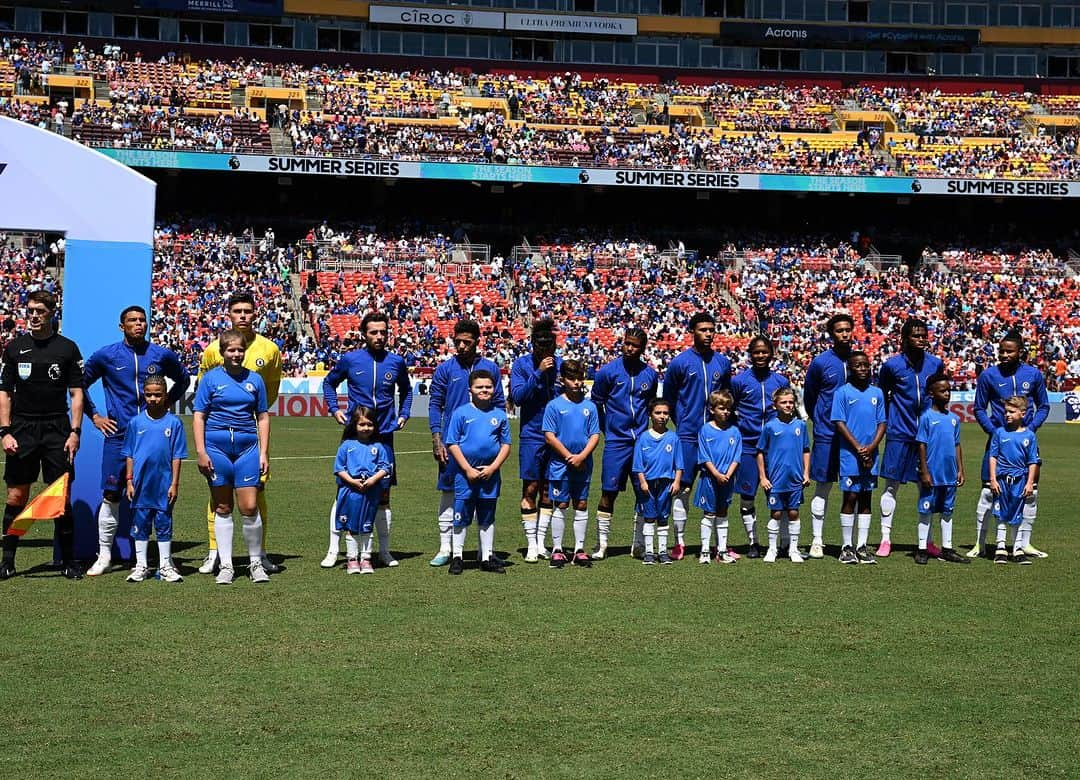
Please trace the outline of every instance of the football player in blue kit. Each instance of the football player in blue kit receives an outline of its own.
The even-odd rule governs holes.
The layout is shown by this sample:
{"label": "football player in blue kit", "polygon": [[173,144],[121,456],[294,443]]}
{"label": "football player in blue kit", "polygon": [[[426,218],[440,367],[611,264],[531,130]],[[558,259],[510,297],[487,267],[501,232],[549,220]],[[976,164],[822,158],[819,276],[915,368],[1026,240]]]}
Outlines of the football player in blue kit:
{"label": "football player in blue kit", "polygon": [[678,435],[682,444],[684,469],[679,493],[673,499],[672,518],[676,534],[676,543],[671,554],[672,560],[681,560],[685,555],[685,530],[691,498],[691,489],[698,470],[697,456],[698,446],[698,435],[703,425],[709,420],[708,397],[712,392],[731,389],[731,362],[727,357],[714,351],[712,347],[716,330],[714,316],[700,311],[692,316],[688,325],[693,341],[692,346],[675,356],[668,365],[663,378],[662,396],[669,404]]}
{"label": "football player in blue kit", "polygon": [[799,509],[803,501],[803,488],[809,484],[810,441],[806,424],[797,414],[797,400],[793,389],[786,385],[777,389],[773,394],[774,416],[764,423],[757,447],[758,480],[766,494],[770,517],[768,524],[768,548],[762,560],[766,563],[776,562],[781,524],[785,519],[788,531],[788,557],[792,563],[802,563],[804,559],[797,547],[801,528]]}
{"label": "football player in blue kit", "polygon": [[533,563],[548,556],[545,544],[552,513],[547,481],[548,464],[551,454],[543,432],[544,413],[548,403],[563,392],[559,377],[562,360],[556,354],[556,339],[553,322],[549,319],[542,319],[533,323],[531,337],[532,351],[513,361],[510,378],[510,397],[519,414],[519,440],[518,444],[519,474],[522,483],[521,506],[521,520],[527,544],[526,562]]}
{"label": "football player in blue kit", "polygon": [[1021,396],[1014,396],[1004,401],[1005,424],[994,432],[990,446],[990,484],[995,497],[993,512],[998,521],[995,559],[995,563],[1007,563],[1006,540],[1007,526],[1014,526],[1013,561],[1020,564],[1029,564],[1032,560],[1024,553],[1029,541],[1030,523],[1024,513],[1024,502],[1034,494],[1040,463],[1037,435],[1022,424],[1029,407],[1027,399]]}
{"label": "football player in blue kit", "polygon": [[[173,351],[147,341],[148,323],[146,311],[140,306],[129,306],[120,313],[119,326],[124,335],[122,340],[99,349],[84,364],[85,412],[104,437],[101,460],[101,486],[103,497],[97,514],[99,546],[97,560],[86,572],[89,577],[104,574],[110,567],[113,543],[119,519],[119,504],[124,487],[126,464],[121,452],[129,422],[145,408],[143,393],[146,381],[151,377],[163,376],[172,381],[172,387],[168,390],[166,408],[182,400],[189,386],[189,374],[181,360]],[[101,414],[94,405],[89,390],[98,379],[102,383],[106,401],[106,414]]]}
{"label": "football player in blue kit", "polygon": [[938,557],[945,562],[965,564],[971,562],[954,550],[952,538],[952,522],[957,488],[965,483],[962,450],[960,440],[960,417],[947,409],[951,395],[951,382],[944,373],[932,375],[927,381],[925,388],[933,406],[921,414],[916,437],[920,468],[920,491],[918,503],[918,547],[915,553],[915,563],[925,565],[929,558],[927,547],[933,513],[940,513],[942,544]]}
{"label": "football player in blue kit", "polygon": [[[629,327],[623,335],[621,356],[605,365],[597,372],[591,391],[591,399],[597,408],[604,437],[601,477],[602,492],[596,515],[598,545],[592,556],[596,561],[606,556],[615,501],[619,493],[624,491],[631,471],[635,443],[649,426],[649,402],[657,396],[658,372],[641,358],[648,338],[641,328]],[[639,547],[642,540],[642,518],[635,512],[633,547]]]}
{"label": "football player in blue kit", "polygon": [[848,381],[847,363],[851,356],[854,327],[853,318],[847,314],[836,314],[827,321],[825,329],[833,343],[831,348],[816,356],[809,365],[804,382],[803,399],[806,411],[813,425],[810,474],[815,483],[815,490],[810,502],[812,529],[812,540],[809,552],[810,558],[822,558],[824,554],[824,522],[828,507],[828,496],[839,475],[841,438],[837,436],[832,417],[834,393]]}
{"label": "football player in blue kit", "polygon": [[269,472],[268,455],[270,425],[265,384],[258,374],[243,366],[246,349],[245,336],[240,330],[229,329],[218,338],[225,363],[204,374],[197,390],[194,403],[193,432],[199,470],[207,478],[215,514],[215,534],[218,552],[219,571],[215,582],[226,586],[234,581],[232,555],[234,523],[232,517],[234,498],[242,519],[243,533],[250,559],[249,574],[253,583],[270,582],[262,563],[262,527],[257,505],[259,479]]}
{"label": "football player in blue kit", "polygon": [[[885,447],[880,472],[886,483],[880,498],[881,526],[881,541],[877,549],[877,557],[888,557],[891,553],[891,532],[896,505],[896,496],[900,484],[917,481],[919,477],[919,464],[916,438],[919,416],[931,406],[925,387],[926,380],[943,369],[942,360],[926,352],[929,337],[926,322],[912,318],[905,321],[901,330],[901,353],[885,361],[879,372],[878,385],[885,396],[887,425]],[[930,538],[927,548],[929,556],[935,557],[940,551]]]}
{"label": "football player in blue kit", "polygon": [[393,469],[392,458],[386,446],[377,440],[379,422],[375,409],[358,405],[352,412],[335,458],[334,469],[337,487],[335,506],[335,529],[346,534],[347,574],[373,574],[372,555],[372,533],[381,498]]}

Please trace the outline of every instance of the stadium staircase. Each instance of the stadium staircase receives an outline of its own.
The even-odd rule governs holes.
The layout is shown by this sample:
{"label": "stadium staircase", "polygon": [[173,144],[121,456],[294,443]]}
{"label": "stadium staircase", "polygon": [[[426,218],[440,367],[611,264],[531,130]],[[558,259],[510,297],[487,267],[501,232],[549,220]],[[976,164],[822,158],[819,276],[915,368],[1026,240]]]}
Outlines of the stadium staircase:
{"label": "stadium staircase", "polygon": [[246,99],[246,89],[237,87],[230,90],[230,100],[232,108],[244,108],[247,106]]}
{"label": "stadium staircase", "polygon": [[94,77],[93,82],[93,93],[95,102],[109,104],[110,89],[108,81],[102,77]]}
{"label": "stadium staircase", "polygon": [[282,129],[275,127],[270,127],[269,132],[274,155],[284,156],[291,155],[293,150],[292,145]]}

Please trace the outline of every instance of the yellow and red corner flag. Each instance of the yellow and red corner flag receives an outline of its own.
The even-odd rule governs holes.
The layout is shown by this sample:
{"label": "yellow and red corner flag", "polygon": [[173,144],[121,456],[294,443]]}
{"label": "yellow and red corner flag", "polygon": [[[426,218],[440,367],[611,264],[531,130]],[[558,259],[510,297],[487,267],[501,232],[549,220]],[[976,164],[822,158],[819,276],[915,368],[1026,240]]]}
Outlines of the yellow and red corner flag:
{"label": "yellow and red corner flag", "polygon": [[54,520],[63,516],[69,498],[69,474],[65,473],[62,477],[53,482],[27,504],[22,512],[15,518],[10,527],[8,533],[20,537],[26,533],[35,521],[44,520]]}

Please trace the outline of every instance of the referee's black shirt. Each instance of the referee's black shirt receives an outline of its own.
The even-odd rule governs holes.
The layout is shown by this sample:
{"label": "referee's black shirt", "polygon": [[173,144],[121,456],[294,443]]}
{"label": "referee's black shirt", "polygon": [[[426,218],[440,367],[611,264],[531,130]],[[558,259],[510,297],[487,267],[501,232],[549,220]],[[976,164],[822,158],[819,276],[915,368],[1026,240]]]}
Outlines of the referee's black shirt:
{"label": "referee's black shirt", "polygon": [[67,414],[69,388],[83,386],[83,363],[81,354],[75,342],[61,335],[55,333],[45,339],[34,339],[29,333],[14,338],[4,350],[0,372],[0,389],[12,396],[12,420],[17,417],[26,419],[53,417]]}

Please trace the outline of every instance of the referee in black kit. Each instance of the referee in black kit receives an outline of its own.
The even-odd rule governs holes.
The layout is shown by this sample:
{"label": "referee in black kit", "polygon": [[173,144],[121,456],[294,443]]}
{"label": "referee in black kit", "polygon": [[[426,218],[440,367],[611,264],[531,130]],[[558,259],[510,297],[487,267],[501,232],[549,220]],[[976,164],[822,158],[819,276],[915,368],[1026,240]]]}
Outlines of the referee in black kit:
{"label": "referee in black kit", "polygon": [[[79,447],[83,414],[83,361],[76,343],[56,333],[52,327],[57,298],[46,290],[29,293],[27,301],[29,332],[13,339],[3,351],[0,373],[0,438],[6,458],[4,477],[7,487],[3,524],[2,556],[0,579],[8,579],[16,574],[14,562],[19,537],[7,533],[11,524],[28,502],[30,485],[38,479],[39,470],[47,485],[71,470]],[[63,516],[55,521],[62,559],[62,574],[69,579],[81,579],[84,573],[73,558],[74,524],[70,503]],[[70,395],[70,423],[68,416]]]}

